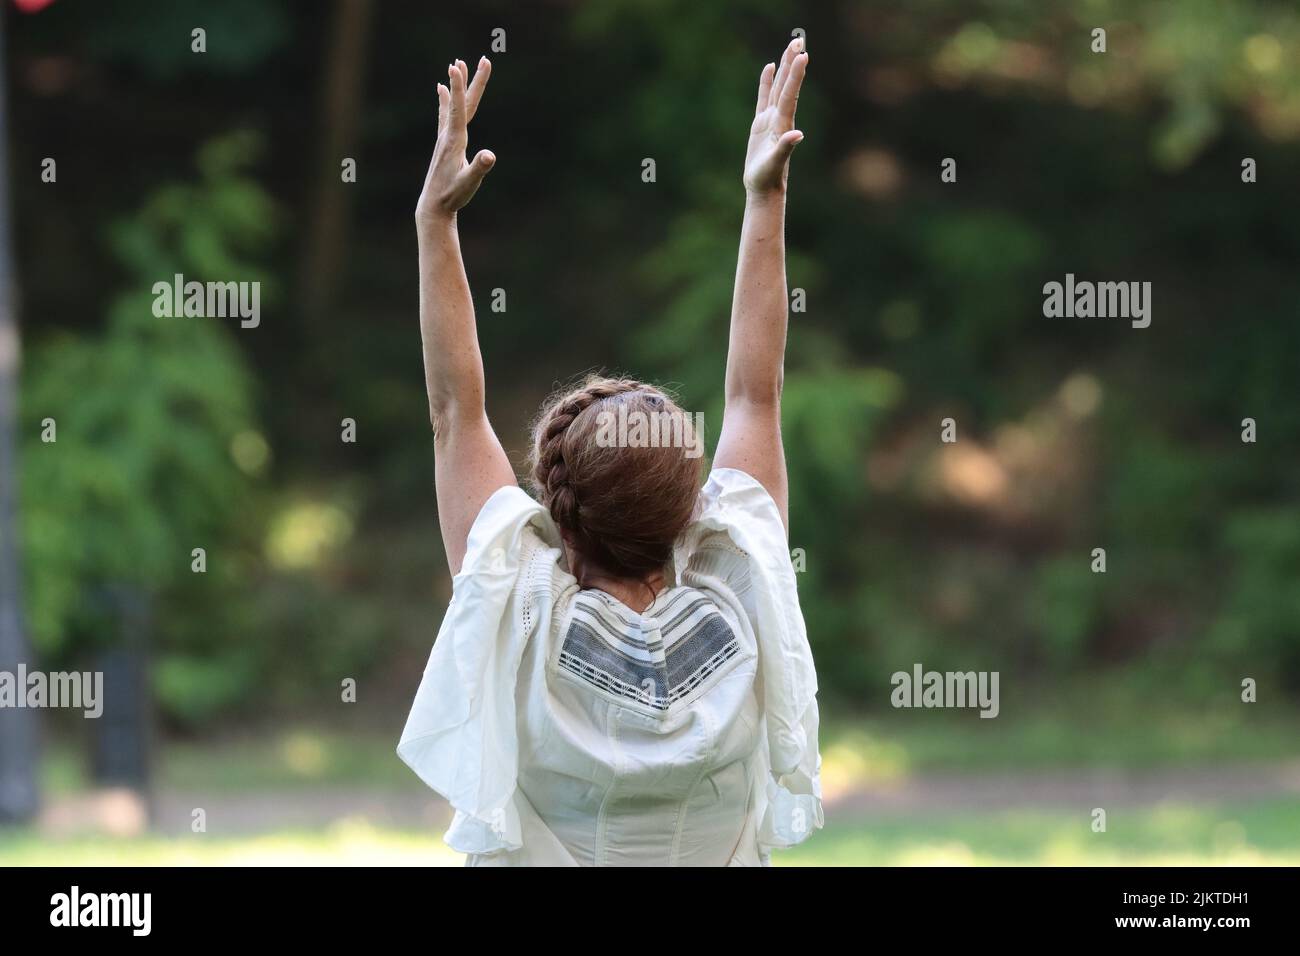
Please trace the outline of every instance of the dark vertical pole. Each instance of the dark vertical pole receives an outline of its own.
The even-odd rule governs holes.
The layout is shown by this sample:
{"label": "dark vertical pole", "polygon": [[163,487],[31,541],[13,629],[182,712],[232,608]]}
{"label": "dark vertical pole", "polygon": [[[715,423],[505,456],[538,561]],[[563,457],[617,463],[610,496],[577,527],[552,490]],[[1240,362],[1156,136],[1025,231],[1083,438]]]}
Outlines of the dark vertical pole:
{"label": "dark vertical pole", "polygon": [[325,81],[322,103],[323,138],[317,160],[316,178],[309,211],[312,218],[308,229],[300,283],[300,298],[303,314],[313,319],[332,307],[335,282],[341,273],[347,237],[347,187],[340,184],[340,163],[355,144],[362,108],[362,93],[373,10],[372,0],[337,0],[325,66]]}
{"label": "dark vertical pole", "polygon": [[[17,481],[18,467],[16,446],[17,384],[19,361],[19,337],[16,318],[9,197],[7,83],[5,52],[4,3],[0,0],[0,670],[16,674],[19,662],[32,665],[23,630],[17,521]],[[0,708],[0,822],[21,822],[33,817],[38,807],[38,795],[36,783],[37,732],[35,711],[25,708]]]}
{"label": "dark vertical pole", "polygon": [[99,655],[96,669],[103,674],[103,714],[94,723],[92,749],[92,774],[96,783],[103,786],[128,787],[147,799],[149,795],[151,710],[147,650],[152,629],[150,600],[141,592],[131,587],[114,587],[104,593],[105,619],[111,621],[115,634],[114,644]]}

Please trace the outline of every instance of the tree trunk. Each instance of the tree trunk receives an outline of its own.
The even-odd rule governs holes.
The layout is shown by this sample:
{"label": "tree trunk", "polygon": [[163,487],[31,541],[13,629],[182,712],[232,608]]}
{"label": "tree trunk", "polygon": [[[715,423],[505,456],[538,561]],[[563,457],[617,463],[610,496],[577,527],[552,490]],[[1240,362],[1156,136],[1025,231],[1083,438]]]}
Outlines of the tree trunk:
{"label": "tree trunk", "polygon": [[346,236],[346,190],[356,187],[341,182],[341,164],[356,139],[372,11],[372,0],[338,0],[335,7],[330,44],[325,65],[326,75],[321,107],[324,133],[316,163],[314,189],[309,201],[310,224],[300,283],[300,300],[307,315],[315,316],[330,306],[341,267]]}

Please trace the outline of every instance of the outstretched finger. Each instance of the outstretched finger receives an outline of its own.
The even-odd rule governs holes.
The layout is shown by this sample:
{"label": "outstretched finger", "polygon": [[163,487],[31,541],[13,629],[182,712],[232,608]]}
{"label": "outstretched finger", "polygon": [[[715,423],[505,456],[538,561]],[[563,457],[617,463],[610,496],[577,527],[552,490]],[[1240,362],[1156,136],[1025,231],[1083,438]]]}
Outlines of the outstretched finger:
{"label": "outstretched finger", "polygon": [[468,87],[466,97],[467,118],[472,121],[491,73],[491,63],[485,56],[480,58],[473,78]]}
{"label": "outstretched finger", "polygon": [[769,63],[761,70],[755,115],[761,114],[767,107],[770,100],[770,95],[776,68],[774,63]]}
{"label": "outstretched finger", "polygon": [[465,134],[467,121],[465,110],[465,84],[464,77],[457,65],[453,62],[448,69],[451,96],[450,119],[451,130],[453,134]]}
{"label": "outstretched finger", "polygon": [[781,93],[778,105],[778,116],[782,125],[792,126],[794,119],[800,89],[805,75],[808,58],[808,53],[800,53],[794,59],[784,88]]}
{"label": "outstretched finger", "polygon": [[794,57],[802,50],[802,38],[794,38],[784,51],[770,92],[769,105],[777,105],[782,90],[787,80]]}
{"label": "outstretched finger", "polygon": [[443,83],[437,83],[436,90],[438,101],[437,132],[440,137],[444,134],[447,126],[450,106],[450,91]]}

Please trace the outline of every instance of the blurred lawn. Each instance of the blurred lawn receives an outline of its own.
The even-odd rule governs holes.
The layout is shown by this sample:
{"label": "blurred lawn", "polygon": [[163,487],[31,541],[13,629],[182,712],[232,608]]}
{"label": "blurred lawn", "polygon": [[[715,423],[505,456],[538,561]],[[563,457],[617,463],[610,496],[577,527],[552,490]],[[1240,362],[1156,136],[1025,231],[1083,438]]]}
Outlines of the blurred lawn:
{"label": "blurred lawn", "polygon": [[[827,717],[822,727],[823,779],[828,789],[839,789],[931,771],[985,773],[1066,768],[1161,769],[1300,758],[1300,714],[1276,707],[1234,705],[1215,710],[1189,707],[1159,710],[1127,693],[1102,697],[1085,685],[991,720],[980,719],[975,712],[903,711],[849,719]],[[244,735],[167,742],[156,754],[156,783],[160,788],[224,792],[336,785],[361,786],[379,791],[419,789],[423,786],[395,754],[401,719],[396,718],[391,729],[354,730],[302,725]],[[57,735],[43,762],[43,786],[52,794],[75,792],[87,786],[82,748]]]}
{"label": "blurred lawn", "polygon": [[[1086,812],[1003,812],[902,820],[874,819],[835,823],[795,850],[774,854],[776,865],[1207,865],[1300,865],[1300,801],[1284,800],[1213,807],[1174,805],[1110,813],[1107,833],[1092,833]],[[92,838],[49,840],[28,832],[0,831],[0,865],[421,865],[460,865],[462,861],[432,833],[380,829],[360,820],[345,822],[320,832],[299,832],[235,839],[208,837],[122,839]]]}
{"label": "blurred lawn", "polygon": [[1300,802],[1289,799],[1214,806],[1164,805],[1142,809],[1113,809],[1108,815],[1106,833],[1093,833],[1086,808],[1076,812],[1026,810],[902,820],[879,819],[832,824],[803,846],[779,855],[778,864],[805,865],[1300,865]]}
{"label": "blurred lawn", "polygon": [[[1296,714],[1251,707],[1149,713],[1137,722],[1132,707],[1112,706],[1113,701],[1061,699],[1053,705],[982,721],[974,713],[915,712],[827,722],[823,735],[823,781],[828,795],[927,773],[984,775],[1054,768],[1136,770],[1208,768],[1231,775],[1234,761],[1270,762],[1297,757]],[[1263,794],[1192,805],[1184,803],[1110,809],[1107,834],[1092,834],[1087,805],[1046,809],[937,810],[930,814],[863,816],[845,809],[831,815],[831,824],[801,848],[776,855],[776,865],[1043,864],[1247,864],[1300,865],[1300,800]],[[461,858],[442,845],[439,828],[383,827],[359,814],[314,830],[295,825],[266,835],[115,838],[100,836],[46,836],[31,830],[0,831],[0,865],[296,864],[460,865]],[[425,788],[395,756],[396,724],[392,731],[300,728],[213,740],[171,741],[158,752],[156,782],[160,790],[258,796],[283,801],[286,791],[394,794],[422,793]],[[50,796],[71,795],[86,788],[83,752],[66,740],[47,751],[43,775]]]}

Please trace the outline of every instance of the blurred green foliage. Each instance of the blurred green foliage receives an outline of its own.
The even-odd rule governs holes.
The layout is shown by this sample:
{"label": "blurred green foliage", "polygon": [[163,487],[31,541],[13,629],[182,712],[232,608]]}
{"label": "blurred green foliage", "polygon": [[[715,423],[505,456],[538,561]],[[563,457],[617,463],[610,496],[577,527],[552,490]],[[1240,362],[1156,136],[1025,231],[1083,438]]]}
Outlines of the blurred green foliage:
{"label": "blurred green foliage", "polygon": [[[205,715],[236,698],[238,646],[199,638],[221,628],[222,617],[202,598],[204,575],[191,574],[193,548],[211,555],[209,573],[221,590],[240,587],[244,518],[256,512],[250,476],[263,466],[265,442],[256,429],[248,367],[223,320],[179,317],[160,319],[154,315],[154,281],[170,286],[173,275],[239,277],[239,281],[263,281],[255,261],[271,238],[275,214],[268,196],[245,172],[256,148],[255,138],[243,134],[210,143],[199,152],[197,183],[160,187],[138,214],[110,228],[108,241],[124,266],[129,290],[112,299],[102,334],[63,333],[48,337],[29,357],[22,396],[24,417],[52,425],[26,431],[22,459],[24,551],[30,565],[28,613],[36,646],[61,657],[120,638],[114,623],[99,614],[94,597],[111,589],[127,588],[166,600],[157,640],[159,688],[164,706],[186,716]],[[190,641],[208,643],[217,660],[197,666]],[[196,605],[205,626],[176,629]]]}
{"label": "blurred green foliage", "polygon": [[[16,189],[27,291],[24,502],[33,626],[47,651],[70,647],[85,594],[117,577],[160,596],[161,686],[170,711],[194,721],[257,698],[288,706],[336,702],[339,674],[364,677],[363,691],[399,712],[409,698],[448,592],[437,529],[416,320],[412,211],[434,136],[433,87],[450,57],[477,58],[500,26],[508,35],[469,143],[494,148],[500,162],[460,221],[488,375],[490,412],[508,450],[522,464],[527,424],[550,387],[589,366],[630,371],[675,386],[715,440],[741,206],[740,166],[759,68],[801,27],[812,51],[789,198],[789,276],[808,308],[792,314],[784,405],[794,547],[807,555],[799,586],[829,708],[885,708],[889,674],[918,660],[935,669],[983,667],[1049,689],[1071,672],[1136,672],[1153,695],[1233,703],[1241,675],[1298,699],[1300,406],[1296,393],[1300,235],[1290,177],[1300,158],[1300,8],[1259,0],[829,3],[606,0],[562,6],[374,4],[354,140],[359,180],[344,186],[349,222],[336,302],[308,315],[294,286],[319,194],[304,188],[326,139],[328,24],[320,6],[269,0],[255,5],[165,4],[165,15],[127,19],[97,9],[112,27],[87,38],[70,3],[20,22],[15,33],[15,170],[35,168],[51,148],[82,157],[111,142],[99,168],[66,161],[58,190]],[[254,336],[208,321],[153,321],[141,290],[179,267],[224,278],[264,276],[283,290]],[[1066,274],[1154,284],[1153,325],[1043,318],[1041,286]],[[267,147],[262,163],[237,173],[223,155],[244,140],[219,138],[188,186],[193,148],[232,130],[256,130]],[[276,455],[259,484],[234,464],[231,441],[261,432]],[[208,540],[225,555],[205,576],[188,575],[188,550]],[[106,260],[91,224],[124,219]],[[188,54],[190,22],[209,28],[208,58]],[[59,419],[58,446],[35,441],[45,414]],[[343,417],[358,421],[357,444],[338,442]],[[939,182],[942,158],[958,160],[958,183]],[[1241,182],[1242,157],[1259,161],[1259,183]],[[1242,418],[1258,420],[1258,443],[1240,441]],[[937,440],[945,417],[957,421],[957,444]],[[508,312],[486,307],[494,288],[508,290]],[[1091,51],[1093,28],[1107,28],[1107,53]],[[1089,570],[1095,547],[1107,549],[1106,574]],[[643,158],[656,158],[657,182],[640,181]],[[100,332],[108,289],[123,289]]]}

